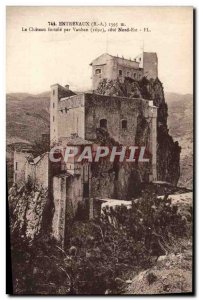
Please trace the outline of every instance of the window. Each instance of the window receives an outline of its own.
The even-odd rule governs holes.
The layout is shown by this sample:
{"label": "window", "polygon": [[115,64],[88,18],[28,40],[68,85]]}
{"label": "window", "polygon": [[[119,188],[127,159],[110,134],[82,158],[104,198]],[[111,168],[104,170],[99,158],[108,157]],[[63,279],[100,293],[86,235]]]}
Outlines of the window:
{"label": "window", "polygon": [[55,118],[53,115],[53,123],[55,119]]}
{"label": "window", "polygon": [[99,68],[95,70],[95,74],[97,75],[101,74],[101,69]]}
{"label": "window", "polygon": [[127,120],[122,120],[122,129],[127,129]]}
{"label": "window", "polygon": [[119,70],[119,76],[122,76],[122,70]]}
{"label": "window", "polygon": [[136,73],[134,73],[134,78],[136,78]]}
{"label": "window", "polygon": [[127,77],[130,77],[130,72],[127,72]]}
{"label": "window", "polygon": [[15,165],[15,169],[18,170],[18,162],[16,162]]}
{"label": "window", "polygon": [[53,95],[55,95],[55,90],[53,90]]}
{"label": "window", "polygon": [[55,103],[53,103],[53,108],[55,108]]}
{"label": "window", "polygon": [[141,61],[141,57],[140,56],[139,61]]}
{"label": "window", "polygon": [[100,128],[102,128],[106,129],[107,127],[107,120],[105,119],[101,119],[100,122]]}
{"label": "window", "polygon": [[86,198],[84,197],[89,197],[89,182],[87,182],[83,184],[83,197]]}

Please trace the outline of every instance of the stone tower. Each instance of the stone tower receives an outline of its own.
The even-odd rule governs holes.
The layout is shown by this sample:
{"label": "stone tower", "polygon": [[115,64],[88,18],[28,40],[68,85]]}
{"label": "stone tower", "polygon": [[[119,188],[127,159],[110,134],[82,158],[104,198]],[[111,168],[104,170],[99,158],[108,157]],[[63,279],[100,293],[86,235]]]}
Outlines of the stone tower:
{"label": "stone tower", "polygon": [[158,78],[158,60],[157,53],[153,52],[144,52],[135,58],[137,59],[136,60],[139,64],[140,68],[144,69],[143,70],[143,76],[147,77],[148,79],[152,78],[154,79]]}
{"label": "stone tower", "polygon": [[62,113],[59,107],[60,105],[60,99],[72,96],[76,94],[70,90],[69,89],[69,85],[67,85],[64,87],[58,84],[53,84],[55,85],[51,85],[50,105],[50,141],[51,145],[54,143],[58,141],[59,131],[59,127],[61,126],[60,121],[59,115]]}

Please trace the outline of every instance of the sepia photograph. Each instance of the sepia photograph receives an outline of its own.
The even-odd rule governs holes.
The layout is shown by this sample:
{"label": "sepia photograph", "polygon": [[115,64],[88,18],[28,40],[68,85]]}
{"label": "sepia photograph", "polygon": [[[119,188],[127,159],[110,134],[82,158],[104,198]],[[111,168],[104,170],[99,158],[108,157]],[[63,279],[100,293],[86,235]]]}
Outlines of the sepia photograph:
{"label": "sepia photograph", "polygon": [[193,125],[193,108],[194,10],[192,6],[138,7],[24,6],[7,6],[6,11],[6,148],[7,192],[7,293],[13,295],[188,295],[194,294],[193,245],[193,150],[194,146]]}

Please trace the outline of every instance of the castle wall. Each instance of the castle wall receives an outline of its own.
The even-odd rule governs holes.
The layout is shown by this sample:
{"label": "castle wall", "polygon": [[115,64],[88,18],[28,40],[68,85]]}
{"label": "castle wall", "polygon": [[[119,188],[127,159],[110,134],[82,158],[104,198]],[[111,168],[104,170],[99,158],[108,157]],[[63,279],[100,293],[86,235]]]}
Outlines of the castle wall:
{"label": "castle wall", "polygon": [[[139,64],[136,62],[117,57],[108,57],[108,58],[101,62],[96,61],[92,68],[92,72],[93,90],[96,90],[101,80],[105,78],[111,80],[116,80],[117,78],[122,82],[124,82],[125,77],[129,77],[133,79],[138,80],[143,76],[143,70],[139,68]],[[102,73],[96,74],[96,73],[96,69],[100,69]],[[122,72],[122,74],[119,73]]]}
{"label": "castle wall", "polygon": [[[123,82],[124,82],[125,77],[129,77],[136,80],[142,79],[141,78],[143,74],[141,69],[139,69],[137,63],[132,61],[132,62],[127,63],[129,61],[120,59],[121,60],[115,59],[114,62],[114,67],[113,69],[114,75],[112,79],[117,79],[118,77],[120,81]],[[135,65],[131,65],[130,63],[135,63]],[[122,75],[119,74],[120,70],[122,73]]]}
{"label": "castle wall", "polygon": [[40,161],[36,164],[35,168],[36,178],[36,183],[43,186],[44,188],[48,188],[49,184],[49,155],[50,154],[46,153],[45,154]]}
{"label": "castle wall", "polygon": [[[138,166],[134,163],[121,163],[115,168],[114,164],[105,159],[102,164],[98,163],[96,167],[92,167],[91,194],[91,198],[100,197],[122,199],[131,199],[131,196],[136,193],[137,185],[144,180],[156,180],[156,166],[157,136],[157,108],[153,106],[153,102],[141,99],[132,99],[121,97],[104,96],[95,94],[85,94],[85,130],[86,134],[85,138],[93,141],[97,138],[96,129],[100,127],[100,119],[107,119],[107,130],[111,138],[123,145],[130,146],[146,146],[147,150],[151,153],[151,159],[149,163],[138,163]],[[122,125],[123,120],[127,120],[127,128],[123,130]]]}
{"label": "castle wall", "polygon": [[[148,117],[148,108],[149,106],[148,101],[141,99],[136,98],[134,99],[119,97],[104,96],[96,94],[85,94],[85,139],[90,140],[96,140],[96,129],[100,127],[100,119],[107,119],[107,129],[111,137],[120,143],[124,145],[134,145],[137,127],[137,119],[139,114],[142,114],[146,117]],[[123,119],[127,121],[127,129],[122,128],[122,123]]]}
{"label": "castle wall", "polygon": [[[64,98],[65,97],[69,97],[75,95],[75,93],[74,93],[67,88],[62,86],[58,84],[55,84],[51,86],[50,105],[50,143],[51,145],[59,140],[58,139],[58,138],[62,132],[61,133],[59,132],[60,126],[59,127],[60,121],[60,113],[59,109],[60,99]],[[68,129],[66,129],[63,125],[63,131]]]}
{"label": "castle wall", "polygon": [[35,170],[35,165],[30,163],[27,161],[25,167],[25,179],[26,183],[30,178],[31,180],[31,181],[35,182],[36,178],[36,174],[35,172],[36,168]]}
{"label": "castle wall", "polygon": [[[113,59],[107,59],[105,63],[93,65],[92,70],[92,81],[93,85],[92,86],[93,90],[96,90],[98,86],[100,81],[104,78],[112,79],[116,79],[117,77],[117,71],[115,68],[115,64]],[[97,74],[96,75],[96,71],[97,69],[101,69],[101,73]]]}
{"label": "castle wall", "polygon": [[57,141],[58,131],[58,129],[56,125],[58,120],[58,100],[59,102],[58,93],[58,85],[53,85],[52,87],[51,85],[50,106],[50,140],[51,144]]}
{"label": "castle wall", "polygon": [[49,186],[49,153],[45,153],[37,163],[30,163],[27,161],[26,160],[25,169],[25,176],[24,178],[26,182],[29,178],[36,184],[43,187],[44,188],[48,188]]}
{"label": "castle wall", "polygon": [[139,62],[140,68],[143,68],[143,76],[147,77],[149,79],[151,78],[156,79],[158,76],[158,58],[156,53],[150,52],[143,52],[138,56],[136,57],[136,61]]}
{"label": "castle wall", "polygon": [[26,180],[25,179],[25,168],[27,160],[26,158],[28,155],[28,153],[24,152],[22,152],[14,151],[14,181],[15,183]]}
{"label": "castle wall", "polygon": [[65,231],[67,228],[67,222],[76,216],[80,203],[83,208],[86,204],[83,189],[84,191],[84,187],[85,179],[83,173],[83,166],[81,172],[81,176],[72,176],[66,173],[61,175],[55,176],[53,178],[53,190],[52,188],[53,194],[54,212],[52,224],[52,232],[55,238],[60,242],[64,243]]}
{"label": "castle wall", "polygon": [[151,78],[156,79],[158,76],[158,61],[157,54],[155,53],[150,53],[144,52],[143,55],[143,60],[144,76],[145,76],[149,79]]}
{"label": "castle wall", "polygon": [[152,155],[152,172],[150,180],[151,178],[152,182],[153,180],[157,180],[157,107],[152,105],[151,105],[149,109],[149,115],[151,118],[151,122],[150,139],[150,151]]}
{"label": "castle wall", "polygon": [[53,179],[53,197],[54,211],[52,223],[52,233],[55,238],[59,241],[63,243],[64,239],[65,231],[65,219],[66,213],[65,215],[66,207],[66,182],[67,178],[64,176],[54,176]]}
{"label": "castle wall", "polygon": [[84,94],[80,94],[78,95],[72,96],[61,100],[58,105],[57,124],[57,134],[58,138],[61,137],[69,137],[71,134],[76,133],[81,137],[83,138],[85,137],[85,133],[84,128],[85,128],[84,107]]}
{"label": "castle wall", "polygon": [[77,212],[78,206],[83,200],[83,186],[82,177],[80,176],[75,176],[73,177],[71,176],[67,178],[67,186],[66,205],[66,211],[68,215],[68,218],[75,217],[75,216]]}

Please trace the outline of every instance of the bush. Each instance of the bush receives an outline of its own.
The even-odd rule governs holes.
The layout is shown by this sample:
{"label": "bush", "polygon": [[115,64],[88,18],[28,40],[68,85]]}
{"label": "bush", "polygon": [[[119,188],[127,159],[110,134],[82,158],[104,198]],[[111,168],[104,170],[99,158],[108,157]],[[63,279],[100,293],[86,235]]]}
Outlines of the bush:
{"label": "bush", "polygon": [[127,210],[124,206],[117,207],[117,209],[104,209],[103,215],[100,219],[87,222],[82,222],[75,221],[70,227],[70,231],[67,237],[67,247],[65,250],[61,249],[54,240],[44,237],[37,240],[30,246],[15,236],[11,238],[15,240],[12,244],[14,289],[16,294],[102,294],[109,293],[116,294],[120,293],[124,282],[128,277],[128,273],[135,274],[139,271],[150,267],[158,256],[166,253],[170,248],[172,240],[186,235],[189,225],[184,218],[180,215],[177,207],[172,205],[168,197],[161,199],[148,194],[138,201],[132,203],[132,209]]}

